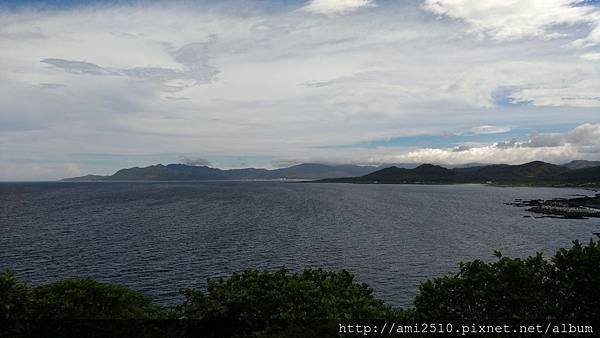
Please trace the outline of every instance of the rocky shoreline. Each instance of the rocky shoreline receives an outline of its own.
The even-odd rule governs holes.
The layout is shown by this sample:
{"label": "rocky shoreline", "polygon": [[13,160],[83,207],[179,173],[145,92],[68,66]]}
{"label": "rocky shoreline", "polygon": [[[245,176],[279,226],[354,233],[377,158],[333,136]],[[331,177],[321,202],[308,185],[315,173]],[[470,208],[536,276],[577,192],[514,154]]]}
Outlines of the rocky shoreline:
{"label": "rocky shoreline", "polygon": [[[589,196],[579,195],[573,198],[559,198],[547,200],[538,199],[528,200],[516,199],[514,202],[505,204],[517,207],[527,207],[526,211],[543,215],[535,218],[550,217],[556,218],[577,219],[600,218],[600,194],[591,197]],[[524,216],[528,217],[532,216]]]}

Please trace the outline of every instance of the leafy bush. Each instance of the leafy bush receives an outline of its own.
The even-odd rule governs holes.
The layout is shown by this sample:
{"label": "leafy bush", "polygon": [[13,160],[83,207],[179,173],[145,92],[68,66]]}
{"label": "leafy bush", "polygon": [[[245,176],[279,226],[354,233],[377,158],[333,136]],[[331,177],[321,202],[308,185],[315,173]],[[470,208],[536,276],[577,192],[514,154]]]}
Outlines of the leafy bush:
{"label": "leafy bush", "polygon": [[25,330],[26,324],[19,321],[21,319],[28,318],[32,301],[31,296],[31,288],[26,284],[17,279],[12,272],[6,270],[0,273],[0,338],[5,337],[16,337]]}
{"label": "leafy bush", "polygon": [[150,298],[140,292],[129,289],[123,286],[101,283],[89,278],[81,279],[68,279],[55,283],[38,287],[33,291],[34,303],[32,317],[38,319],[158,319],[168,317],[168,312],[152,302]]}
{"label": "leafy bush", "polygon": [[150,298],[140,292],[121,286],[98,282],[90,278],[64,280],[59,282],[32,288],[15,278],[12,273],[5,271],[0,277],[0,337],[120,337],[163,337],[164,333],[178,332],[175,326],[169,323],[149,322],[148,319],[162,319],[173,318],[173,313],[153,303]]}
{"label": "leafy bush", "polygon": [[0,320],[13,320],[27,317],[29,314],[29,310],[31,303],[31,288],[26,284],[16,278],[13,273],[8,270],[5,270],[0,273]]}
{"label": "leafy bush", "polygon": [[571,249],[561,249],[551,258],[554,268],[550,277],[553,282],[553,288],[548,290],[548,296],[557,307],[551,308],[553,317],[565,320],[575,320],[583,322],[600,322],[600,242],[590,241],[587,246],[583,246],[577,241]]}
{"label": "leafy bush", "polygon": [[434,320],[467,323],[476,323],[545,322],[549,320],[592,322],[600,322],[600,245],[596,242],[592,241],[585,247],[576,241],[571,249],[560,249],[549,262],[543,259],[541,254],[525,259],[515,259],[504,257],[497,253],[499,260],[492,263],[486,263],[479,260],[460,264],[460,272],[424,282],[421,286],[415,301],[415,319],[422,321]]}
{"label": "leafy bush", "polygon": [[329,272],[321,270],[305,270],[301,273],[290,273],[284,268],[274,272],[261,272],[253,270],[247,270],[240,274],[234,274],[226,279],[209,280],[207,293],[189,289],[182,291],[186,298],[185,302],[178,307],[182,317],[195,320],[198,325],[195,330],[201,329],[204,334],[211,333],[216,336],[228,335],[254,335],[263,336],[284,335],[314,336],[337,335],[337,327],[330,322],[364,319],[388,318],[393,315],[392,309],[372,295],[372,290],[365,284],[356,283],[353,276],[345,270],[338,272]]}

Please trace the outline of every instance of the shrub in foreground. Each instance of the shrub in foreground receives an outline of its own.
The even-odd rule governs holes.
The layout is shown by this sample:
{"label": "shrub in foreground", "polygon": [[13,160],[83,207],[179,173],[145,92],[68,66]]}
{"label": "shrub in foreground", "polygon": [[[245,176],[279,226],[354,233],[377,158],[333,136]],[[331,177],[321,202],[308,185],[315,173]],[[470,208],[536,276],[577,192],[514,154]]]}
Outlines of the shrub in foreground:
{"label": "shrub in foreground", "polygon": [[524,259],[503,257],[500,253],[495,254],[500,258],[495,262],[488,263],[477,260],[460,264],[460,272],[424,282],[421,286],[415,301],[415,320],[426,322],[430,320],[467,323],[480,323],[543,322],[554,321],[592,323],[600,323],[600,247],[599,242],[590,241],[586,247],[576,241],[571,249],[561,249],[547,262],[540,254]]}
{"label": "shrub in foreground", "polygon": [[28,317],[31,298],[31,288],[26,284],[16,278],[12,272],[6,270],[0,273],[0,320],[13,320]]}
{"label": "shrub in foreground", "polygon": [[168,317],[168,311],[153,303],[149,297],[142,293],[123,286],[101,283],[90,278],[83,278],[79,279],[68,279],[36,288],[33,293],[32,317],[38,319],[134,319],[159,319]]}
{"label": "shrub in foreground", "polygon": [[290,336],[337,336],[337,326],[332,323],[353,321],[363,319],[380,319],[391,318],[395,312],[381,300],[375,298],[367,284],[355,282],[353,275],[346,271],[332,272],[320,270],[305,270],[301,273],[291,273],[284,268],[274,272],[266,272],[247,270],[240,274],[234,274],[226,279],[209,280],[207,293],[189,289],[182,292],[187,299],[178,308],[182,317],[193,321],[197,325],[194,329],[217,336],[227,335]]}
{"label": "shrub in foreground", "polygon": [[0,312],[2,316],[0,323],[0,337],[162,337],[165,333],[178,332],[173,330],[176,326],[165,325],[150,320],[174,318],[173,312],[153,303],[151,299],[142,293],[122,286],[99,282],[89,278],[69,279],[33,288],[16,279],[11,272],[5,271],[0,276]]}

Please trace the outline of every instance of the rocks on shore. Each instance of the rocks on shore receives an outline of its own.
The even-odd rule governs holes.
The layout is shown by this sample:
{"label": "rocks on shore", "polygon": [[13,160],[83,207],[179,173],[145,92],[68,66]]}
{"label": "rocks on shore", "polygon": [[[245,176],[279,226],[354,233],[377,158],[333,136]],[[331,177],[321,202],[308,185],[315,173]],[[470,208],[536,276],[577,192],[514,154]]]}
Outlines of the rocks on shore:
{"label": "rocks on shore", "polygon": [[539,199],[529,200],[516,199],[513,203],[504,203],[507,205],[511,205],[517,207],[527,207],[526,211],[545,215],[546,217],[576,219],[584,219],[590,217],[596,217],[600,218],[600,194],[597,194],[593,197],[578,195],[578,197],[566,199],[565,198],[546,200]]}

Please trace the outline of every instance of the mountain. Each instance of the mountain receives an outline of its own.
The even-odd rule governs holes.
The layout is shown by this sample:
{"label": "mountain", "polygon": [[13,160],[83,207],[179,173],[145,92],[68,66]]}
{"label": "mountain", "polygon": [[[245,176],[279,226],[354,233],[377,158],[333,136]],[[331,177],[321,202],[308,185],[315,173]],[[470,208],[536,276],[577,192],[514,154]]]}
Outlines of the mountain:
{"label": "mountain", "polygon": [[85,176],[70,178],[64,179],[60,181],[101,181],[105,180],[110,176],[96,175],[85,175]]}
{"label": "mountain", "polygon": [[474,162],[476,163],[468,163],[450,166],[447,168],[454,169],[462,169],[469,170],[473,168],[479,168],[481,167],[493,165],[494,164],[486,163],[478,163]]}
{"label": "mountain", "polygon": [[376,167],[351,165],[330,165],[310,163],[272,170],[251,168],[223,170],[206,166],[193,166],[181,164],[159,164],[141,168],[137,167],[122,169],[109,176],[89,175],[65,179],[61,181],[182,181],[205,180],[233,180],[256,179],[317,179],[328,178],[361,176],[376,170]]}
{"label": "mountain", "polygon": [[157,181],[186,180],[217,180],[226,179],[226,175],[222,170],[208,167],[206,166],[190,166],[182,164],[170,164],[165,166],[161,164],[151,166],[142,168],[137,167],[126,169],[121,169],[111,176],[110,176],[105,180],[118,181],[130,181],[134,180]]}
{"label": "mountain", "polygon": [[439,166],[428,164],[423,164],[413,169],[409,169],[394,167],[386,168],[361,177],[367,181],[371,181],[397,183],[420,182],[420,183],[429,182],[434,182],[438,183],[443,182],[451,182],[456,179],[458,173],[452,170]]}
{"label": "mountain", "polygon": [[575,160],[568,163],[562,165],[569,169],[575,170],[576,169],[581,169],[600,166],[600,161],[595,161],[579,160]]}
{"label": "mountain", "polygon": [[[183,181],[206,180],[242,180],[265,179],[311,179],[320,182],[373,183],[428,184],[479,183],[538,185],[600,186],[600,166],[590,166],[579,169],[571,169],[566,165],[556,165],[539,161],[517,165],[500,164],[496,165],[478,165],[467,167],[446,168],[438,165],[423,164],[413,168],[400,168],[396,166],[386,167],[376,170],[380,167],[349,165],[331,165],[312,163],[301,164],[285,168],[271,170],[252,168],[222,170],[205,166],[193,166],[181,164],[173,164],[165,165],[159,164],[141,168],[137,167],[122,169],[110,176],[90,175],[66,179],[62,181]],[[576,161],[575,167],[595,162]]]}
{"label": "mountain", "polygon": [[[413,169],[423,164],[424,163],[387,163],[383,164],[377,165],[377,169],[383,169],[391,167],[394,167],[408,169]],[[487,166],[492,164],[478,163],[467,163],[465,164],[447,166],[448,169],[459,169],[467,171],[473,168]]]}
{"label": "mountain", "polygon": [[385,163],[380,165],[379,166],[378,164],[377,169],[383,169],[393,167],[401,168],[406,169],[413,169],[419,166],[421,164],[419,163]]}
{"label": "mountain", "polygon": [[440,166],[428,164],[424,164],[412,169],[400,168],[394,166],[385,168],[363,176],[358,177],[336,178],[321,180],[319,182],[331,182],[335,183],[339,182],[354,183],[452,183],[460,180],[460,173]]}
{"label": "mountain", "polygon": [[573,170],[564,173],[560,176],[564,181],[576,183],[582,185],[589,185],[600,186],[600,166],[594,166],[581,169]]}
{"label": "mountain", "polygon": [[539,161],[518,165],[491,165],[449,169],[439,166],[428,164],[421,165],[413,169],[406,169],[394,167],[382,169],[369,174],[358,177],[336,178],[322,180],[318,182],[347,183],[405,183],[420,184],[478,183],[513,184],[538,185],[577,185],[596,186],[600,185],[600,167],[594,167],[572,170],[566,167]]}
{"label": "mountain", "polygon": [[570,170],[568,168],[540,161],[532,162],[520,165],[493,165],[482,167],[477,170],[469,172],[467,176],[470,179],[478,181],[509,182],[521,182],[547,180],[551,180]]}

